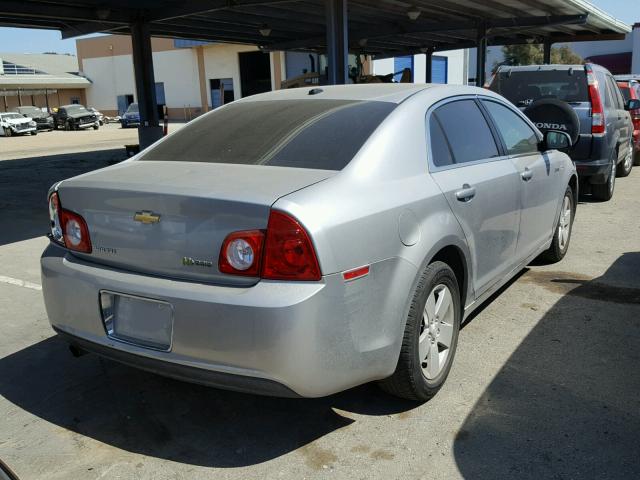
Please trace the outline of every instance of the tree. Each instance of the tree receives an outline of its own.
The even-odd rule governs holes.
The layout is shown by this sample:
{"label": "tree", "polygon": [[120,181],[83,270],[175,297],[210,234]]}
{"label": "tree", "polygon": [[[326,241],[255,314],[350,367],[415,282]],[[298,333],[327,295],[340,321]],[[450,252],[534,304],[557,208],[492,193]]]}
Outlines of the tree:
{"label": "tree", "polygon": [[[503,46],[502,49],[504,60],[501,65],[529,65],[534,64],[538,65],[543,64],[544,59],[543,46],[540,44],[525,44],[521,45],[513,45]],[[551,53],[551,62],[555,64],[583,64],[583,59],[567,46],[564,46],[552,48]]]}

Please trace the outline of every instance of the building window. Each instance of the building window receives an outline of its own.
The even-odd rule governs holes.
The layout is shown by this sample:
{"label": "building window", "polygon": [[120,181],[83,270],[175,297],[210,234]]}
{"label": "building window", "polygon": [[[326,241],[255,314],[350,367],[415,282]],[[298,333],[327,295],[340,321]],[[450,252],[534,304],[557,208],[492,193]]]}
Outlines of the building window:
{"label": "building window", "polygon": [[71,104],[80,104],[80,97],[75,96],[71,96],[70,99]]}

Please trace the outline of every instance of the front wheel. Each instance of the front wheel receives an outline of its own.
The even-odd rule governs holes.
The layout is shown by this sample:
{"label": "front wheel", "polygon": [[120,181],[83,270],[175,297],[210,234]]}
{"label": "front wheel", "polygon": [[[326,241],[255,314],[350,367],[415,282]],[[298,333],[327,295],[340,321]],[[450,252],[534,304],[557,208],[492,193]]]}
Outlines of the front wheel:
{"label": "front wheel", "polygon": [[573,192],[571,186],[568,186],[565,192],[558,219],[555,225],[554,236],[550,248],[540,255],[541,259],[548,263],[555,263],[561,261],[567,253],[571,237],[575,209]]}
{"label": "front wheel", "polygon": [[13,133],[11,129],[12,128],[6,127],[4,130],[4,135],[7,137],[11,137]]}
{"label": "front wheel", "polygon": [[36,131],[32,131],[31,134],[32,135],[34,136],[37,135],[38,131],[37,133],[37,129]]}
{"label": "front wheel", "polygon": [[403,398],[424,402],[433,397],[443,385],[450,371],[456,349],[461,318],[461,302],[458,283],[455,274],[447,264],[438,261],[429,265],[421,275],[410,305],[400,354],[396,369],[392,376],[380,382],[380,386],[387,392]]}

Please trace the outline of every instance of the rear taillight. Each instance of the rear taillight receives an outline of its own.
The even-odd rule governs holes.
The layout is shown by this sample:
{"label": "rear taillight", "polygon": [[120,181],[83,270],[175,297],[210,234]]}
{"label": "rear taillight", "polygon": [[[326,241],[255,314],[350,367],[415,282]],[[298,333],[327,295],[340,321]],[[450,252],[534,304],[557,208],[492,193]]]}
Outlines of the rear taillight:
{"label": "rear taillight", "polygon": [[591,134],[601,134],[605,132],[605,121],[603,108],[598,87],[598,83],[595,74],[588,64],[585,68],[587,75],[588,88],[591,105],[592,121],[592,127]]}
{"label": "rear taillight", "polygon": [[292,217],[282,212],[271,210],[267,230],[264,260],[262,270],[262,277],[267,279],[288,280],[304,280],[311,281],[320,280],[321,275],[314,247],[305,229]]}
{"label": "rear taillight", "polygon": [[56,242],[71,250],[86,253],[91,253],[92,249],[88,227],[84,219],[78,214],[62,208],[59,197],[56,191],[49,197],[49,209],[51,229],[51,238]]}
{"label": "rear taillight", "polygon": [[321,279],[321,273],[314,247],[305,229],[292,217],[282,212],[271,210],[266,233],[260,230],[233,232],[224,240],[219,257],[219,271],[228,274],[260,277],[264,279],[303,281],[316,281]]}
{"label": "rear taillight", "polygon": [[259,276],[262,259],[262,253],[264,242],[264,232],[260,230],[253,230],[251,231],[235,232],[227,236],[223,243],[219,260],[219,268],[220,272],[224,273],[249,276]]}

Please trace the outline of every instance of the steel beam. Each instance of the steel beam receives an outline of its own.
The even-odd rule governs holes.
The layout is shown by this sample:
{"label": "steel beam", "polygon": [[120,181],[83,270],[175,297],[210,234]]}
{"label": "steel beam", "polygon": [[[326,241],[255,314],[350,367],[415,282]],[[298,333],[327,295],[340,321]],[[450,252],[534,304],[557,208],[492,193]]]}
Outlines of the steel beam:
{"label": "steel beam", "polygon": [[551,63],[551,53],[552,41],[549,39],[545,39],[544,43],[543,44],[543,63],[547,65]]}
{"label": "steel beam", "polygon": [[348,31],[347,0],[325,0],[326,8],[326,36],[328,68],[328,83],[333,85],[340,84],[346,84],[348,77]]}
{"label": "steel beam", "polygon": [[476,52],[476,86],[481,87],[484,85],[486,77],[486,61],[487,39],[487,32],[485,24],[481,23],[478,27],[477,31]]}
{"label": "steel beam", "polygon": [[153,66],[151,39],[149,24],[144,19],[139,19],[130,24],[132,44],[133,61],[136,89],[140,118],[140,125],[138,131],[140,148],[144,149],[162,137],[162,128],[159,123]]}
{"label": "steel beam", "polygon": [[432,81],[432,65],[434,49],[429,47],[425,53],[426,58],[425,73],[425,83],[431,83]]}

